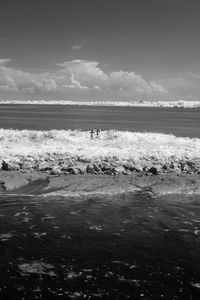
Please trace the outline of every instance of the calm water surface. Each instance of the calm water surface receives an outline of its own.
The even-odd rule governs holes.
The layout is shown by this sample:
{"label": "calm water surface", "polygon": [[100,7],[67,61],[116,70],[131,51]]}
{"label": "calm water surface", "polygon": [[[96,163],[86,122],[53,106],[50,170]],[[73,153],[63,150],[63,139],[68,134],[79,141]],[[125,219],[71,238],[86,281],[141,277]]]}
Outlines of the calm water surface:
{"label": "calm water surface", "polygon": [[99,128],[103,130],[109,129],[128,130],[132,131],[172,133],[178,136],[200,137],[200,108],[194,109],[170,108],[153,108],[131,107],[109,107],[87,106],[73,106],[51,105],[0,105],[0,128],[27,129],[43,130],[56,129],[78,129],[89,130],[92,128]]}
{"label": "calm water surface", "polygon": [[52,198],[42,199],[37,197],[17,196],[0,196],[0,299],[153,299],[189,299],[200,299],[200,205],[198,197],[169,197],[154,199],[147,195],[141,194],[128,194],[124,195],[101,197],[93,197],[77,199]]}

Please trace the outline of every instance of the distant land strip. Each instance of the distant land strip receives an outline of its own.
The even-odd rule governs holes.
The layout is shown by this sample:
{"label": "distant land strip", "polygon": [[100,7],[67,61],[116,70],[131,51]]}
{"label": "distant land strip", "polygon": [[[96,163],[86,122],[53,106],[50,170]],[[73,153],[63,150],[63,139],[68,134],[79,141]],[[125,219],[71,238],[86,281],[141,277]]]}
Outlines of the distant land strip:
{"label": "distant land strip", "polygon": [[144,100],[138,101],[79,101],[57,100],[19,100],[15,99],[17,100],[0,100],[0,104],[26,104],[47,105],[77,105],[98,106],[120,106],[141,107],[150,107],[179,108],[200,108],[200,100],[192,101],[179,100],[177,101],[142,101]]}

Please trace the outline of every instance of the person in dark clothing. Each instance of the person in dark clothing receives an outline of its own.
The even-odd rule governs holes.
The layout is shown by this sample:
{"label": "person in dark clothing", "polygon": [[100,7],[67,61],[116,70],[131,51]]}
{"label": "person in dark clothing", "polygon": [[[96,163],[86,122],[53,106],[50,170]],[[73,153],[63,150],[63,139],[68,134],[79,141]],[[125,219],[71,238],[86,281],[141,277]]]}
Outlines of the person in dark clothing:
{"label": "person in dark clothing", "polygon": [[92,140],[93,138],[94,132],[93,128],[90,132],[91,138]]}
{"label": "person in dark clothing", "polygon": [[101,129],[97,129],[96,132],[96,137],[99,138],[100,130]]}

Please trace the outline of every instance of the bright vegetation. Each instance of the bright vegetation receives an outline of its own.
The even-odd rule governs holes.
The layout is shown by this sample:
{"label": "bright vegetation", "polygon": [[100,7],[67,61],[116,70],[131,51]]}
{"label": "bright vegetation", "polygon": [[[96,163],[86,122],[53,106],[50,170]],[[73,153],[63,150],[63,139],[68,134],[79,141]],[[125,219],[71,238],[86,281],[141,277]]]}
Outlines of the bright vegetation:
{"label": "bright vegetation", "polygon": [[200,139],[183,138],[170,135],[155,133],[147,133],[115,131],[104,131],[100,133],[100,138],[96,138],[96,134],[92,140],[88,131],[68,130],[35,131],[25,130],[12,130],[0,129],[0,160],[6,159],[13,160],[17,160],[29,157],[31,159],[39,159],[47,157],[63,156],[80,157],[90,159],[101,158],[99,159],[112,158],[121,160],[131,160],[136,164],[142,165],[154,162],[162,164],[168,162],[180,160],[191,160],[200,161]]}

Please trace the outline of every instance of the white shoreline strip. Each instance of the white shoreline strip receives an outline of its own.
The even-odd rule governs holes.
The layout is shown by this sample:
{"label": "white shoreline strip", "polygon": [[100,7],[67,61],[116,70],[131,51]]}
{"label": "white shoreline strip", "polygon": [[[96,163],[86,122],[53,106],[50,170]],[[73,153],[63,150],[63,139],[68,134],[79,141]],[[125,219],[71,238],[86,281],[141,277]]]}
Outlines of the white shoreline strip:
{"label": "white shoreline strip", "polygon": [[75,105],[96,106],[111,106],[132,107],[155,107],[174,108],[200,108],[200,100],[192,101],[179,100],[177,101],[83,101],[79,101],[57,100],[0,100],[0,104],[19,104],[50,105]]}

